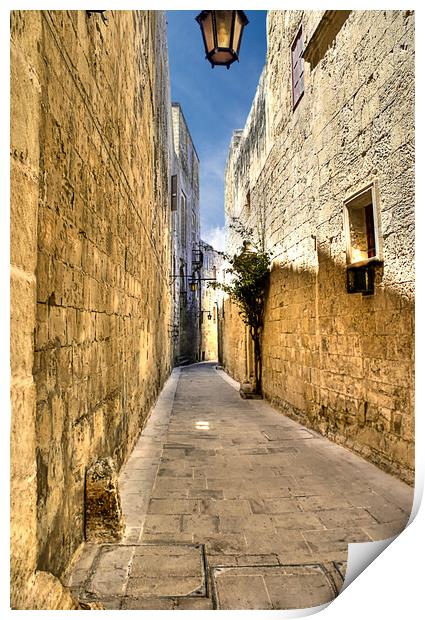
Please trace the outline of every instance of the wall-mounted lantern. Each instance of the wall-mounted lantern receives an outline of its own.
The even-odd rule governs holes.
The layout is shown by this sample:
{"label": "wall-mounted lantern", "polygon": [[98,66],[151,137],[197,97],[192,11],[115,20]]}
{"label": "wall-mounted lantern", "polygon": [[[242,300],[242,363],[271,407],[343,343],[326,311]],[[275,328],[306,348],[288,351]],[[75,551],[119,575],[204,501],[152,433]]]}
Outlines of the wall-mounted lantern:
{"label": "wall-mounted lantern", "polygon": [[206,314],[207,314],[207,319],[209,320],[213,319],[212,318],[211,310],[200,310],[201,318],[201,324],[203,321],[203,315]]}
{"label": "wall-mounted lantern", "polygon": [[256,252],[255,248],[254,247],[250,241],[244,241],[243,244],[243,248],[241,254],[242,256],[246,256],[251,254],[255,254]]}
{"label": "wall-mounted lantern", "polygon": [[102,21],[106,24],[108,23],[108,19],[106,15],[105,16],[106,10],[87,10],[86,12],[89,18],[90,18],[93,13],[98,13],[101,15]]}
{"label": "wall-mounted lantern", "polygon": [[195,279],[192,279],[189,284],[190,284],[190,288],[191,292],[196,292],[197,288],[197,283]]}
{"label": "wall-mounted lantern", "polygon": [[357,293],[361,293],[365,296],[374,294],[374,278],[375,274],[373,265],[369,263],[369,265],[357,267],[349,267],[347,270],[347,292],[350,294]]}
{"label": "wall-mounted lantern", "polygon": [[206,57],[213,69],[215,65],[229,67],[234,62],[239,60],[239,52],[244,28],[249,23],[244,11],[234,10],[220,10],[216,11],[204,10],[194,19],[199,23],[202,33],[205,49]]}

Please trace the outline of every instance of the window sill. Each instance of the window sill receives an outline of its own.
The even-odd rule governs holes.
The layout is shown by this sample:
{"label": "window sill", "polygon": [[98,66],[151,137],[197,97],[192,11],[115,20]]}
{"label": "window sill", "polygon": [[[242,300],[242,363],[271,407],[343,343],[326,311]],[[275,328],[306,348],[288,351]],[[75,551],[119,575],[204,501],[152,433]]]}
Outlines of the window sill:
{"label": "window sill", "polygon": [[359,267],[363,267],[368,265],[375,266],[383,266],[383,260],[375,256],[371,258],[360,261],[349,263],[347,261],[347,266],[346,264],[347,269],[349,269]]}

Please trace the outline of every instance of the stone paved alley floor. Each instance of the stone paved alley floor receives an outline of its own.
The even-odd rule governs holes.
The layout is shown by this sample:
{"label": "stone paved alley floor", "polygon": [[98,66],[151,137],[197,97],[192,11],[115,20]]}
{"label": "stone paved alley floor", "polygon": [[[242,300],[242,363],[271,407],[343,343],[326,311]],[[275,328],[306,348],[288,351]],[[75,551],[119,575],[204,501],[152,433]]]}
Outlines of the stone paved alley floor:
{"label": "stone paved alley floor", "polygon": [[363,542],[387,538],[401,531],[409,517],[413,496],[411,488],[355,455],[285,417],[264,401],[242,400],[233,381],[210,362],[174,370],[141,437],[120,476],[121,499],[126,523],[125,538],[117,544],[86,544],[68,583],[81,601],[100,601],[109,609],[286,609],[316,606],[333,599],[342,586],[349,542]]}

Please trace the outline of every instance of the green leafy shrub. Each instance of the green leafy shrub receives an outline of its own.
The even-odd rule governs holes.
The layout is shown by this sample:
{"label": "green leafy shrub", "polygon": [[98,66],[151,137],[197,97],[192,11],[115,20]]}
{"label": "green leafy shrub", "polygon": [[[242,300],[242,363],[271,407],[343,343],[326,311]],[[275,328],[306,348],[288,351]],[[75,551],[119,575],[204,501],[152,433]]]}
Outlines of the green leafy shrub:
{"label": "green leafy shrub", "polygon": [[230,265],[226,272],[232,274],[232,282],[228,284],[217,282],[209,283],[212,288],[223,290],[238,307],[240,311],[239,313],[243,321],[248,327],[254,345],[255,369],[255,390],[259,395],[261,391],[261,338],[264,322],[264,315],[265,295],[268,284],[271,260],[271,255],[257,244],[253,244],[249,239],[252,235],[252,230],[248,229],[238,222],[234,220],[231,226],[244,240],[239,253],[231,256],[222,252],[223,256]]}

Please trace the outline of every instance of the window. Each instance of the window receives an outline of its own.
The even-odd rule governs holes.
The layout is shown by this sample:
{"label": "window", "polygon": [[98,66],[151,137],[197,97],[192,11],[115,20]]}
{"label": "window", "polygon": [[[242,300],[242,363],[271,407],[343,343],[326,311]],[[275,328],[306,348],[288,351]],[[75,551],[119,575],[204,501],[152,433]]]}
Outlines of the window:
{"label": "window", "polygon": [[302,26],[301,26],[295,38],[291,48],[292,81],[293,110],[295,109],[304,92],[304,62],[303,55],[304,47],[303,49]]}
{"label": "window", "polygon": [[185,268],[185,264],[181,264],[180,267],[179,271],[180,279],[180,291],[181,293],[185,293],[186,291],[186,287]]}
{"label": "window", "polygon": [[181,200],[180,221],[181,225],[180,229],[181,235],[181,242],[184,247],[186,246],[187,232],[187,224],[186,195],[181,191]]}
{"label": "window", "polygon": [[171,180],[171,210],[176,212],[177,208],[177,175],[172,175]]}
{"label": "window", "polygon": [[192,220],[191,225],[192,244],[193,246],[196,244],[197,228],[196,214],[192,209]]}
{"label": "window", "polygon": [[251,213],[251,198],[250,191],[249,189],[246,195],[246,203],[245,203],[247,215],[249,216]]}
{"label": "window", "polygon": [[377,217],[376,194],[375,187],[372,185],[353,196],[345,202],[344,217],[347,251],[347,264],[350,266],[359,266],[367,264],[373,261],[379,261],[381,257],[380,244],[377,221]]}

